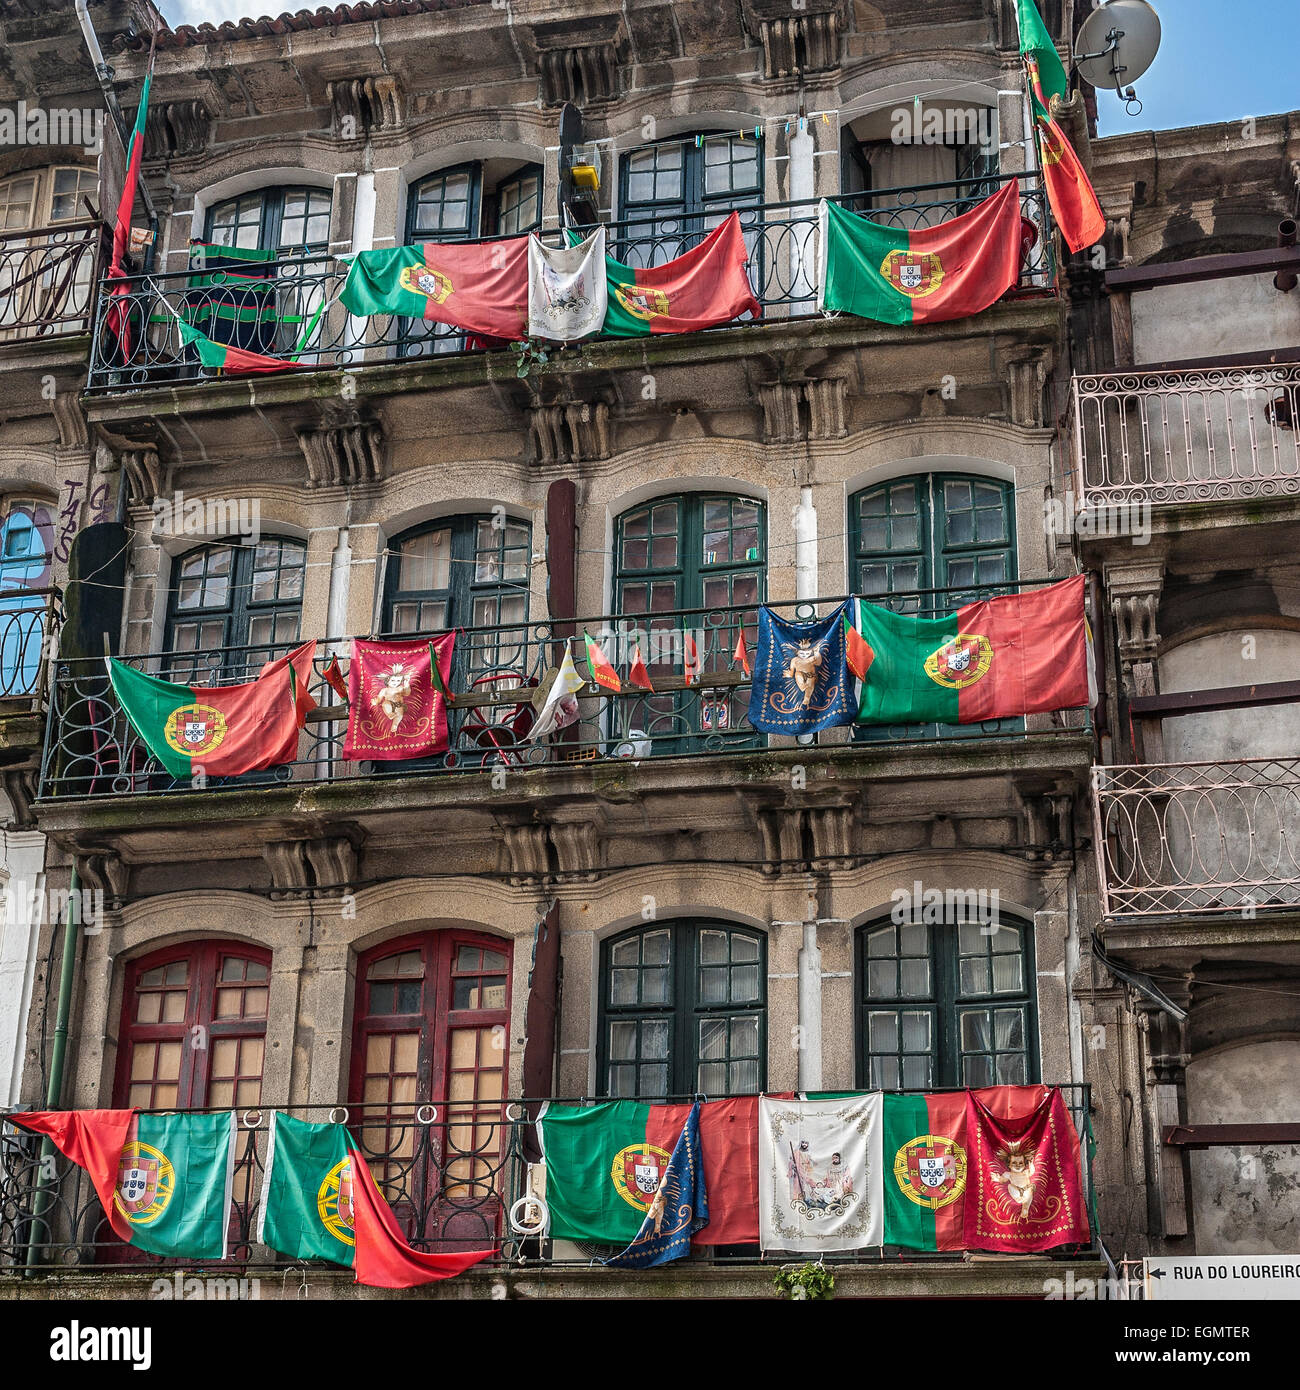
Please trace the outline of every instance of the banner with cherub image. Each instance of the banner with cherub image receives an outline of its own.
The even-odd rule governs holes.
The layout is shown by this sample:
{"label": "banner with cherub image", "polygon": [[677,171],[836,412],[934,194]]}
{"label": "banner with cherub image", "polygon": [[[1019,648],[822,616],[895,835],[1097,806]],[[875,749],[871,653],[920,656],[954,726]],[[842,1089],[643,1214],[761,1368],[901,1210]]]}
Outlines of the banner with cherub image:
{"label": "banner with cherub image", "polygon": [[847,1098],[812,1101],[797,1101],[762,1097],[759,1108],[759,1244],[765,1249],[813,1253],[856,1249],[882,1245],[884,1236],[882,1145],[882,1094],[877,1092]]}
{"label": "banner with cherub image", "polygon": [[[455,634],[450,632],[435,640],[397,641],[354,640],[348,676],[349,716],[343,755],[346,759],[397,760],[424,757],[446,750],[449,741],[446,702],[440,689],[447,689],[451,674]],[[435,655],[441,680],[434,680],[432,665]]]}
{"label": "banner with cherub image", "polygon": [[968,1166],[964,1215],[964,1244],[968,1249],[1037,1252],[1068,1244],[1088,1244],[1089,1224],[1081,1177],[1078,1136],[1059,1089],[1044,1090],[1036,1104],[1009,1117],[997,1117],[976,1091],[966,1093]]}
{"label": "banner with cherub image", "polygon": [[845,615],[848,607],[845,602],[824,618],[809,622],[793,622],[780,617],[765,606],[759,609],[757,652],[753,664],[748,720],[753,729],[776,734],[802,735],[853,722],[858,712],[853,679],[848,665]]}

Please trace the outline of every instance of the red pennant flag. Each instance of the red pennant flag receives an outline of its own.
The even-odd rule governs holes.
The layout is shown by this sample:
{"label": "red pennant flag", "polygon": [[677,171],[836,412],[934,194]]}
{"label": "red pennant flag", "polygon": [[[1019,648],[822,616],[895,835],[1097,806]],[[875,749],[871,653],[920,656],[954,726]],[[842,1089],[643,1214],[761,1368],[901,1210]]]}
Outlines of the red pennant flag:
{"label": "red pennant flag", "polygon": [[379,1190],[363,1155],[354,1143],[349,1145],[352,1162],[352,1206],[354,1221],[356,1282],[373,1287],[390,1288],[408,1288],[455,1276],[495,1253],[493,1249],[445,1254],[432,1254],[415,1251],[403,1237],[391,1209]]}
{"label": "red pennant flag", "polygon": [[739,629],[735,651],[733,655],[733,664],[739,662],[746,678],[753,676],[745,639],[743,622]]}
{"label": "red pennant flag", "polygon": [[342,674],[337,657],[332,655],[322,674],[325,681],[345,703],[348,699],[348,690],[346,681]]}
{"label": "red pennant flag", "polygon": [[684,674],[685,682],[688,686],[698,682],[702,673],[702,663],[694,637],[688,632],[683,631],[683,640]]}
{"label": "red pennant flag", "polygon": [[963,1235],[966,1248],[1000,1251],[1037,1252],[1068,1244],[1087,1244],[1089,1225],[1082,1184],[1078,1137],[1059,1089],[1053,1088],[1030,1110],[999,1117],[978,1091],[967,1094],[968,1163]]}
{"label": "red pennant flag", "polygon": [[449,743],[445,691],[452,667],[455,633],[447,633],[434,642],[422,640],[392,642],[355,639],[348,675],[349,716],[343,756],[348,759],[395,760],[429,756],[446,749]]}
{"label": "red pennant flag", "polygon": [[638,643],[629,673],[629,680],[631,684],[654,694],[654,687],[645,664]]}
{"label": "red pennant flag", "polygon": [[1036,114],[1035,125],[1043,177],[1052,214],[1069,249],[1075,253],[1094,245],[1105,235],[1106,220],[1088,176],[1060,126],[1050,115],[1050,107],[1040,85],[1037,65],[1031,61],[1027,66],[1034,93],[1043,114]]}
{"label": "red pennant flag", "polygon": [[858,680],[863,680],[876,654],[846,613],[843,617],[846,637],[846,656],[849,669]]}
{"label": "red pennant flag", "polygon": [[129,1243],[134,1238],[131,1224],[115,1200],[118,1182],[120,1157],[136,1114],[136,1109],[118,1110],[89,1110],[58,1112],[26,1112],[5,1117],[13,1124],[49,1138],[61,1153],[88,1173],[112,1229],[121,1239]]}
{"label": "red pennant flag", "polygon": [[591,677],[595,683],[616,693],[621,692],[621,682],[614,668],[600,645],[584,630],[587,661]]}

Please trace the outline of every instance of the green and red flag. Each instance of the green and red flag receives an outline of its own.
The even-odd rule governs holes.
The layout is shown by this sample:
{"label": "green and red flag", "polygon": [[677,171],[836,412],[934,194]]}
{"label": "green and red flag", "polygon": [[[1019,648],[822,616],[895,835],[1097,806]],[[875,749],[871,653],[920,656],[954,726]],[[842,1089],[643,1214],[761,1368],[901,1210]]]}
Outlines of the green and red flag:
{"label": "green and red flag", "polygon": [[1040,76],[1041,91],[1031,91],[1031,99],[1034,103],[1035,115],[1050,116],[1050,102],[1053,97],[1064,98],[1068,89],[1068,78],[1056,47],[1052,40],[1033,0],[1017,0],[1017,15],[1022,59],[1035,62]]}
{"label": "green and red flag", "polygon": [[113,229],[110,259],[106,277],[110,287],[110,297],[106,312],[106,321],[110,330],[119,339],[125,360],[132,354],[128,313],[123,301],[130,289],[126,281],[126,255],[130,240],[131,220],[139,183],[150,89],[153,73],[154,49],[151,43],[149,69],[144,80],[134,126],[127,151],[127,161],[123,185]]}
{"label": "green and red flag", "polygon": [[969,604],[947,616],[928,620],[898,613],[864,602],[859,605],[860,634],[872,655],[861,688],[857,721],[870,724],[967,723],[1084,706],[1090,703],[1083,575],[1045,588]]}
{"label": "green and red flag", "polygon": [[[624,1248],[633,1241],[650,1209],[692,1108],[690,1104],[654,1105],[624,1099],[585,1106],[547,1102],[537,1123],[546,1167],[546,1201],[550,1216],[549,1234],[552,1238],[590,1241]],[[705,1103],[700,1108],[700,1138],[710,1223],[692,1236],[693,1244],[716,1245],[758,1242],[757,1175],[758,1153],[757,1096]]]}
{"label": "green and red flag", "polygon": [[231,374],[268,374],[295,369],[300,363],[288,359],[268,356],[232,345],[217,343],[182,320],[177,325],[183,343],[194,348],[201,365],[211,370],[222,370]]}
{"label": "green and red flag", "polygon": [[616,693],[621,692],[621,681],[616,671],[601,646],[590,634],[584,630],[584,637],[586,649],[586,657],[591,678],[593,682]]}
{"label": "green and red flag", "polygon": [[1074,253],[1096,244],[1105,234],[1106,220],[1095,191],[1082,164],[1057,121],[1051,116],[1047,98],[1041,85],[1038,71],[1031,59],[1026,65],[1031,87],[1036,96],[1035,130],[1043,179],[1053,217],[1067,245]]}
{"label": "green and red flag", "polygon": [[354,1268],[357,1282],[374,1287],[408,1288],[453,1276],[495,1253],[491,1250],[434,1254],[415,1251],[402,1235],[391,1210],[380,1192],[353,1135],[340,1124],[308,1122],[273,1112],[257,1225],[257,1240],[296,1259],[318,1258]]}
{"label": "green and red flag", "polygon": [[608,302],[601,332],[609,336],[637,336],[693,332],[732,321],[747,312],[757,319],[762,315],[746,270],[747,255],[738,212],[732,212],[695,247],[660,265],[636,269],[607,256]]}
{"label": "green and red flag", "polygon": [[118,702],[136,732],[165,769],[175,777],[187,777],[200,766],[208,776],[232,776],[293,761],[297,754],[298,733],[314,703],[308,689],[315,647],[314,640],[267,664],[255,680],[240,685],[199,687],[170,682],[141,671],[115,658],[109,658],[110,679]]}
{"label": "green and red flag", "polygon": [[528,337],[529,271],[527,236],[487,242],[416,245],[355,253],[339,300],[351,315],[388,314],[446,324],[486,338],[518,341]]}
{"label": "green and red flag", "polygon": [[820,216],[821,269],[817,309],[839,311],[887,323],[902,324],[957,319],[984,311],[1018,283],[1022,241],[1018,183],[1013,179],[970,211],[932,228],[910,229],[884,226],[823,199]]}

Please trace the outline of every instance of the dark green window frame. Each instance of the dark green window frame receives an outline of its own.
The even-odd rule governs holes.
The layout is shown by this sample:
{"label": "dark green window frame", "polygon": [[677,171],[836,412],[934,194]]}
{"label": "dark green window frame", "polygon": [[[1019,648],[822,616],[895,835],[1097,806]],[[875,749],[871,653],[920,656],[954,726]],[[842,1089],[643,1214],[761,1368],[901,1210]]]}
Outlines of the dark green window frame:
{"label": "dark green window frame", "polygon": [[163,674],[172,681],[210,683],[218,679],[234,683],[254,678],[265,661],[282,654],[299,639],[307,544],[287,537],[264,536],[255,543],[224,541],[204,543],[178,554],[172,562],[164,650],[169,654]]}
{"label": "dark green window frame", "polygon": [[[223,200],[209,208],[206,215],[206,240],[212,244],[218,231],[218,223],[230,211],[236,214],[236,236],[233,245],[240,246],[238,231],[245,227],[257,226],[257,239],[253,246],[241,248],[275,251],[283,254],[323,252],[329,249],[328,221],[332,214],[332,195],[329,190],[308,186],[284,186],[251,191]],[[326,220],[323,236],[286,242],[283,238],[286,231],[311,231],[311,222],[318,221],[323,214]],[[286,218],[286,206],[300,196],[304,201],[304,216],[296,216],[292,207]],[[251,215],[255,199],[257,203],[256,216]]]}
{"label": "dark green window frame", "polygon": [[917,921],[908,913],[903,921],[879,920],[861,926],[855,936],[855,988],[857,1084],[866,1089],[909,1090],[1031,1083],[1039,1077],[1033,931],[1027,923],[1009,922],[986,927],[973,920]]}
{"label": "dark green window frame", "polygon": [[762,932],[711,919],[683,919],[651,924],[620,933],[602,943],[597,1058],[599,1095],[652,1099],[699,1094],[714,1096],[760,1093],[766,1086],[767,939]]}

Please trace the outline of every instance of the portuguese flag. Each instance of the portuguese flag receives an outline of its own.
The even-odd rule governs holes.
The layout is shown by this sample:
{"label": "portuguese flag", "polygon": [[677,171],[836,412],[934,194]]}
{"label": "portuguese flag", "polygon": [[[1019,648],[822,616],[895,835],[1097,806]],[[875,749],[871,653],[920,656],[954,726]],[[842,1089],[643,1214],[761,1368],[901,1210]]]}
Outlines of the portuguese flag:
{"label": "portuguese flag", "polygon": [[297,1259],[319,1258],[355,1268],[356,1283],[385,1288],[408,1288],[453,1276],[495,1253],[491,1250],[431,1254],[414,1250],[405,1240],[351,1133],[341,1125],[312,1123],[273,1112],[257,1227],[257,1240]]}
{"label": "portuguese flag", "polygon": [[[546,1200],[550,1215],[550,1237],[627,1247],[639,1232],[692,1108],[690,1104],[652,1105],[622,1099],[585,1106],[545,1103],[537,1121],[546,1167]],[[696,1245],[726,1245],[758,1242],[758,1096],[703,1103],[700,1108],[700,1137],[710,1222],[691,1238]]]}
{"label": "portuguese flag", "polygon": [[605,335],[622,337],[691,332],[726,323],[749,311],[757,320],[762,312],[752,290],[746,268],[747,254],[738,213],[733,211],[696,246],[662,265],[636,269],[607,256],[608,303],[602,331]]}
{"label": "portuguese flag", "polygon": [[125,1213],[115,1200],[120,1159],[137,1112],[133,1109],[14,1113],[5,1117],[11,1124],[48,1138],[64,1156],[87,1172],[112,1229],[123,1241],[131,1241],[133,1232]]}
{"label": "portuguese flag", "polygon": [[883,1136],[885,1244],[926,1251],[958,1250],[963,1247],[963,1198],[966,1180],[966,1100],[964,1091],[923,1095],[885,1095],[883,1099]]}
{"label": "portuguese flag", "polygon": [[1031,87],[1035,94],[1035,129],[1042,173],[1051,211],[1063,238],[1072,252],[1078,252],[1096,244],[1105,234],[1106,220],[1095,191],[1082,164],[1058,123],[1050,114],[1037,69],[1031,59],[1027,65]]}
{"label": "portuguese flag", "polygon": [[910,230],[883,226],[826,200],[821,202],[820,231],[822,258],[818,292],[818,310],[837,310],[886,323],[903,324],[956,319],[982,312],[1018,283],[1022,241],[1018,183],[1013,179],[973,209],[934,228]]}
{"label": "portuguese flag", "polygon": [[1068,90],[1068,78],[1058,52],[1039,13],[1034,0],[1017,0],[1021,60],[1030,60],[1036,65],[1042,89],[1030,93],[1034,103],[1035,115],[1048,115],[1050,111],[1049,101],[1054,97],[1064,98]]}
{"label": "portuguese flag", "polygon": [[870,724],[940,723],[961,724],[1090,705],[1088,645],[1084,605],[1084,575],[1039,590],[968,604],[946,617],[927,619],[898,614],[869,603],[858,604],[861,635],[871,653],[860,695],[858,721]]}
{"label": "portuguese flag", "polygon": [[528,337],[529,269],[528,236],[488,242],[420,245],[355,253],[339,300],[354,315],[390,314],[449,325],[482,337],[518,341]]}
{"label": "portuguese flag", "polygon": [[194,348],[202,366],[209,369],[219,369],[231,373],[273,373],[293,369],[299,365],[296,361],[269,356],[234,346],[215,342],[185,322],[179,321],[178,328],[182,342]]}
{"label": "portuguese flag", "polygon": [[111,683],[119,703],[136,732],[165,769],[175,777],[187,777],[200,766],[208,776],[232,776],[293,761],[297,754],[298,734],[315,703],[307,689],[316,644],[313,640],[267,665],[254,681],[232,686],[190,687],[151,676],[115,658],[108,658]]}
{"label": "portuguese flag", "polygon": [[621,680],[600,644],[589,633],[584,630],[587,661],[591,678],[593,682],[616,693],[621,692]]}

